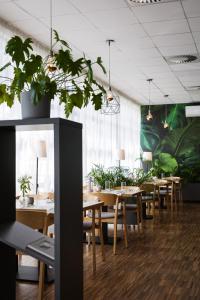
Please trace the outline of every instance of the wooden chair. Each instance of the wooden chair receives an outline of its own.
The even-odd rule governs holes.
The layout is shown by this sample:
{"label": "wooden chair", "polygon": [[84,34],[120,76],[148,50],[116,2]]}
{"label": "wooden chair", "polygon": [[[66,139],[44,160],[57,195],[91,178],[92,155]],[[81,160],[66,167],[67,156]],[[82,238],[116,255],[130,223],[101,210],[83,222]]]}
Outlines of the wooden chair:
{"label": "wooden chair", "polygon": [[168,181],[168,185],[164,186],[160,186],[159,189],[159,193],[160,197],[163,197],[167,205],[168,210],[170,207],[172,211],[173,210],[174,202],[176,206],[176,202],[175,187],[175,186],[174,182],[171,180],[166,180]]}
{"label": "wooden chair", "polygon": [[[41,230],[43,234],[47,235],[48,227],[49,226],[54,223],[54,219],[52,214],[47,214],[46,211],[42,210],[21,209],[20,209],[16,209],[16,220],[19,222],[23,223],[23,224],[32,228],[35,230]],[[42,300],[43,299],[44,285],[45,265],[42,261],[39,264],[39,285],[38,296],[38,300]],[[18,251],[17,254],[22,254],[24,253]]]}
{"label": "wooden chair", "polygon": [[[140,198],[137,194],[136,199],[136,203],[126,203],[126,210],[131,211],[136,214],[136,220],[138,228],[139,229],[141,223],[142,226],[142,209],[141,196]],[[135,186],[126,186],[122,188],[126,190],[130,190],[133,189],[133,190],[137,187]],[[114,187],[114,189],[119,190],[121,190],[121,187]],[[127,199],[128,201],[128,198]]]}
{"label": "wooden chair", "polygon": [[159,193],[156,188],[156,186],[152,183],[143,183],[140,187],[140,189],[144,191],[143,196],[142,194],[142,198],[141,202],[146,204],[149,211],[150,212],[151,203],[153,206],[153,216],[155,216],[155,203],[156,199],[157,199],[159,203],[159,208],[160,206],[160,202]]}
{"label": "wooden chair", "polygon": [[[124,200],[119,196],[115,194],[96,192],[91,194],[99,199],[99,200],[104,202],[104,206],[108,207],[106,208],[112,207],[112,209],[108,211],[104,212],[101,212],[101,217],[102,223],[113,223],[114,225],[114,238],[113,249],[113,253],[116,254],[117,231],[117,226],[119,217],[120,218],[122,218],[123,222],[123,229],[125,245],[126,249],[128,246],[127,236],[126,215],[126,208]],[[120,209],[121,204],[122,205],[122,209]]]}
{"label": "wooden chair", "polygon": [[[89,234],[89,237],[92,236],[92,241],[93,259],[93,275],[97,274],[96,273],[96,237],[95,230],[97,230],[100,241],[101,247],[102,258],[103,262],[105,259],[104,244],[102,230],[101,213],[101,209],[102,205],[98,205],[97,203],[96,208],[95,208],[91,210],[91,218],[88,218],[87,215],[85,217],[85,212],[87,211],[84,211],[83,222],[83,230],[84,232]],[[84,198],[84,201],[97,201],[96,197],[91,197],[91,195],[85,194],[83,198]],[[91,220],[92,217],[92,222]]]}

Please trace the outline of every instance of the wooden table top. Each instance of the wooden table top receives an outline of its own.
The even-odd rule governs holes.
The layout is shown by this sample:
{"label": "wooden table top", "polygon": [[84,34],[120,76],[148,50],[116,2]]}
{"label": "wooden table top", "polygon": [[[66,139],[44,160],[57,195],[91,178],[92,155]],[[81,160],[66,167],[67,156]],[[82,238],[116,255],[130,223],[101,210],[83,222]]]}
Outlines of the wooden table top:
{"label": "wooden table top", "polygon": [[135,195],[141,194],[144,191],[137,187],[134,188],[129,188],[131,189],[127,188],[122,190],[113,189],[109,190],[103,190],[99,193],[106,193],[118,195],[118,196],[126,198],[131,197]]}
{"label": "wooden table top", "polygon": [[[25,206],[20,205],[19,201],[16,201],[16,210],[33,210],[44,211],[48,214],[54,214],[54,202],[49,200],[38,200],[33,204],[35,205]],[[103,206],[104,202],[96,200],[89,200],[87,201],[83,201],[83,210],[96,209],[100,207],[101,206]]]}

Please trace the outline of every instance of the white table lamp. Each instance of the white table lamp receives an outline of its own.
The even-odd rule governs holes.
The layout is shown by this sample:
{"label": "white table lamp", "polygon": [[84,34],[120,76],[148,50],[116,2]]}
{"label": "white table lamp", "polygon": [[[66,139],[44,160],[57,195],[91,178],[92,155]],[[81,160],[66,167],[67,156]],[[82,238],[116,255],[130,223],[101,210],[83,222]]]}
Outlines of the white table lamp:
{"label": "white table lamp", "polygon": [[38,194],[38,190],[39,186],[38,181],[38,176],[39,162],[39,158],[43,158],[47,157],[46,145],[46,141],[42,140],[38,141],[36,149],[36,194]]}
{"label": "white table lamp", "polygon": [[119,149],[118,152],[118,156],[119,166],[120,168],[120,164],[121,160],[125,160],[125,150],[123,149]]}
{"label": "white table lamp", "polygon": [[152,161],[153,157],[152,156],[152,152],[143,152],[143,161]]}

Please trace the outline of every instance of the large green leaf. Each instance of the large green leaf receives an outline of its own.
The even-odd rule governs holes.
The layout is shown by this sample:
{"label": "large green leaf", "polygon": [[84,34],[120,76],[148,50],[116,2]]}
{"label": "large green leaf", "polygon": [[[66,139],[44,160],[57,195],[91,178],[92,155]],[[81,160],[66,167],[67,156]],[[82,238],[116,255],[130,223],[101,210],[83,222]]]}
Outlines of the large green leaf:
{"label": "large green leaf", "polygon": [[12,61],[16,63],[17,67],[18,67],[20,63],[24,63],[26,58],[28,58],[30,54],[30,50],[32,50],[32,40],[29,38],[25,39],[25,41],[24,41],[18,36],[13,36],[8,42],[6,48],[6,53],[10,55],[12,59]]}
{"label": "large green leaf", "polygon": [[168,174],[173,173],[175,172],[178,167],[178,164],[175,158],[173,157],[168,153],[160,153],[158,158],[154,160],[154,166],[158,168],[163,172]]}

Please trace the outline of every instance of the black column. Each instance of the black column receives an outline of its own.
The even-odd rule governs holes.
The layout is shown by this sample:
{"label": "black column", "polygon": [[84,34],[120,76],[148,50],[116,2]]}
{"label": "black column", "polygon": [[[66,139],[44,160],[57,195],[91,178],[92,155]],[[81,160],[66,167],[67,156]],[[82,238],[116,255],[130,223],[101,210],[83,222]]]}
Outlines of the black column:
{"label": "black column", "polygon": [[80,124],[68,124],[61,121],[59,123],[54,125],[54,131],[55,181],[55,255],[56,259],[55,264],[55,300],[64,300],[68,299],[75,300],[83,298],[83,261],[82,238],[82,132]]}
{"label": "black column", "polygon": [[[0,129],[0,200],[1,204],[0,215],[0,223],[2,224],[8,222],[15,221],[15,151],[15,127],[4,127]],[[0,291],[1,295],[0,298],[3,300],[14,300],[16,297],[15,279],[16,275],[16,270],[15,249],[12,248],[0,242],[0,264],[1,268],[0,277]]]}

